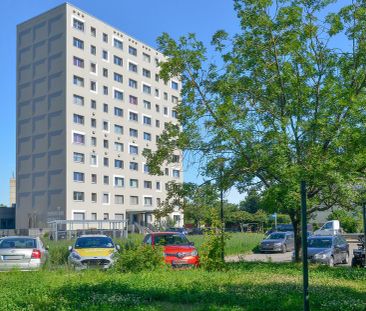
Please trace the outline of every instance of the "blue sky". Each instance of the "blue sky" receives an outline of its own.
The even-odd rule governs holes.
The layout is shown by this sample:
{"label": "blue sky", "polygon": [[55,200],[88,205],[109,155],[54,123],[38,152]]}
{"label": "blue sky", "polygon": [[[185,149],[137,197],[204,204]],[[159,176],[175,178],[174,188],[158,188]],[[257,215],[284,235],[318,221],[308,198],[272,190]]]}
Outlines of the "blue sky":
{"label": "blue sky", "polygon": [[[235,33],[238,29],[238,24],[233,7],[233,2],[229,0],[193,0],[175,1],[159,0],[155,1],[149,0],[136,0],[132,1],[120,0],[77,0],[68,2],[128,34],[154,47],[156,38],[163,32],[168,32],[172,37],[176,38],[189,32],[193,32],[206,43],[210,42],[212,34],[219,29],[224,29],[230,33]],[[15,171],[15,131],[16,79],[16,25],[28,19],[65,2],[56,0],[1,0],[2,16],[0,20],[0,37],[1,95],[0,113],[1,117],[0,128],[0,203],[9,204],[9,179]],[[191,168],[185,174],[185,181],[197,181],[197,172],[195,168]],[[242,197],[235,190],[227,194],[227,199],[232,202],[237,202]]]}

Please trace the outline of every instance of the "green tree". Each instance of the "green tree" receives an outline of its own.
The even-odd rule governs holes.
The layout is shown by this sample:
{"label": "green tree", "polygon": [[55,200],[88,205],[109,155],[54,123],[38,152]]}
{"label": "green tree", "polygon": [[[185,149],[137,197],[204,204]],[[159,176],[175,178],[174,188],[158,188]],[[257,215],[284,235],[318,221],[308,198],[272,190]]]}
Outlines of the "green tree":
{"label": "green tree", "polygon": [[362,225],[362,216],[360,211],[354,211],[352,212],[340,209],[337,209],[330,214],[327,219],[330,220],[334,220],[336,219],[340,221],[341,228],[346,232],[349,233],[356,233],[361,231]]}
{"label": "green tree", "polygon": [[260,197],[257,191],[253,190],[250,190],[246,198],[240,202],[239,203],[239,208],[241,211],[245,211],[254,214],[252,213],[256,213],[260,208]]}
{"label": "green tree", "polygon": [[[328,209],[336,205],[351,209],[355,194],[353,186],[365,172],[366,164],[365,106],[366,62],[366,13],[364,0],[355,0],[353,5],[344,7],[339,14],[329,14],[323,19],[331,0],[272,1],[268,0],[235,0],[234,5],[241,27],[240,32],[232,37],[220,30],[213,36],[212,44],[220,60],[215,63],[208,60],[215,59],[212,55],[208,56],[204,45],[192,33],[175,40],[165,33],[158,40],[159,49],[169,58],[161,66],[160,76],[165,80],[179,76],[182,82],[181,101],[176,109],[183,129],[173,124],[168,124],[158,144],[157,152],[146,154],[150,166],[158,173],[164,161],[170,162],[175,148],[201,155],[202,173],[215,179],[221,174],[227,186],[234,185],[242,192],[256,187],[262,191],[263,203],[268,211],[288,214],[295,229],[296,258],[299,259],[300,241],[300,195],[299,186],[301,179],[307,182],[308,213]],[[332,48],[338,36],[343,36],[347,43]],[[347,44],[353,48],[347,51]]]}

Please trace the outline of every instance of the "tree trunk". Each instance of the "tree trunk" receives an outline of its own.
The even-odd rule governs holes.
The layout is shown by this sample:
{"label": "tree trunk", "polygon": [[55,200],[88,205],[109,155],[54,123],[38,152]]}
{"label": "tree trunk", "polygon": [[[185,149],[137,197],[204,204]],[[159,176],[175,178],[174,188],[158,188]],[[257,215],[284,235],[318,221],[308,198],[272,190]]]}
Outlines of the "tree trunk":
{"label": "tree trunk", "polygon": [[295,256],[295,260],[296,262],[300,262],[301,260],[300,256],[301,250],[301,234],[300,225],[299,221],[300,217],[296,211],[294,214],[290,214],[291,221],[294,229],[294,236]]}

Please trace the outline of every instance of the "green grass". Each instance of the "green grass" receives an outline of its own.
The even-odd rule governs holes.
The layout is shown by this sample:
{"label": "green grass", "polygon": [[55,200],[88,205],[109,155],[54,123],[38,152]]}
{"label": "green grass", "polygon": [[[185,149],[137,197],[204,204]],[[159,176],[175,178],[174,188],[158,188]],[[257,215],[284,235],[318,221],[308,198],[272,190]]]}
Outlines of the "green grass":
{"label": "green grass", "polygon": [[[0,310],[109,310],[175,310],[179,311],[194,310],[291,311],[302,310],[302,295],[301,266],[292,264],[255,263],[233,263],[227,265],[227,272],[206,272],[202,270],[174,271],[165,269],[153,272],[146,272],[133,274],[129,273],[124,274],[113,271],[96,271],[74,272],[63,268],[54,271],[24,272],[14,271],[0,274],[1,289],[0,294]],[[334,268],[311,266],[310,275],[310,303],[312,311],[322,310],[327,311],[366,311],[366,269]]]}

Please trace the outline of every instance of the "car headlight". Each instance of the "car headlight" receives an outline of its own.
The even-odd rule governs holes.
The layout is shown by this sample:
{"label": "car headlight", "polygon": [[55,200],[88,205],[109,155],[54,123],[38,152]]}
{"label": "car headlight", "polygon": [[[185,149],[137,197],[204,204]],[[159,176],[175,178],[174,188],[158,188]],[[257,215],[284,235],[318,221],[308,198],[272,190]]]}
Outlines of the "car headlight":
{"label": "car headlight", "polygon": [[329,256],[328,255],[327,253],[322,253],[324,254],[315,254],[314,257],[316,259],[325,259]]}
{"label": "car headlight", "polygon": [[76,260],[81,260],[81,256],[77,253],[76,252],[72,252],[71,255],[72,258]]}
{"label": "car headlight", "polygon": [[190,256],[197,256],[198,253],[197,250],[193,250],[190,254]]}
{"label": "car headlight", "polygon": [[283,244],[281,243],[274,243],[274,246],[281,246]]}

